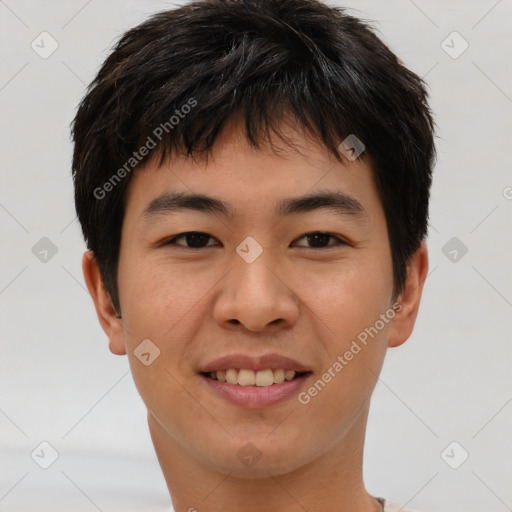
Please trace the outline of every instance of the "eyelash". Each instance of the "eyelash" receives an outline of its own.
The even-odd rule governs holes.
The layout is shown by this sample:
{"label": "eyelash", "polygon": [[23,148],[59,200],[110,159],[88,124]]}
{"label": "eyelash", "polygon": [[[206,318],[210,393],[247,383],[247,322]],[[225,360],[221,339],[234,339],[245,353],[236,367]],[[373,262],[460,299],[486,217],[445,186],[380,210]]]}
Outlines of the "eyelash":
{"label": "eyelash", "polygon": [[[190,232],[185,232],[163,241],[159,246],[174,245],[182,245],[174,243],[177,240],[188,235],[203,235],[209,238],[214,239],[214,237],[206,233],[202,232],[197,232],[194,231]],[[349,245],[348,242],[335,235],[325,232],[317,231],[304,234],[299,238],[297,240],[310,236],[317,235],[324,235],[333,238],[337,241],[337,245]],[[312,249],[326,249],[336,246],[331,244],[325,247],[305,247]],[[191,247],[183,246],[184,248],[189,249],[202,249],[206,247],[211,247],[211,245],[208,245],[204,247]]]}

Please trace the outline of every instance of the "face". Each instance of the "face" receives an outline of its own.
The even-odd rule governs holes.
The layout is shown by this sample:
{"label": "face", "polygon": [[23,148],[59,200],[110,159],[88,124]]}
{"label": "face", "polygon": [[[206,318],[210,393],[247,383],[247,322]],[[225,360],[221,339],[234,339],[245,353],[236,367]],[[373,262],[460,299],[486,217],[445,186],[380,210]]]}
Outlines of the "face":
{"label": "face", "polygon": [[[407,337],[399,326],[405,310],[393,298],[393,275],[386,221],[368,160],[336,162],[324,147],[288,126],[286,134],[294,139],[295,150],[274,139],[278,151],[252,149],[240,134],[244,131],[234,123],[226,127],[208,160],[176,159],[162,166],[152,162],[134,174],[127,194],[118,268],[119,297],[122,319],[109,332],[111,351],[128,355],[135,382],[147,408],[152,434],[172,449],[173,445],[213,469],[250,478],[269,473],[274,475],[290,472],[311,462],[339,446],[364,417],[388,345],[401,343]],[[186,199],[189,194],[213,199]],[[324,194],[322,200],[306,197]]]}

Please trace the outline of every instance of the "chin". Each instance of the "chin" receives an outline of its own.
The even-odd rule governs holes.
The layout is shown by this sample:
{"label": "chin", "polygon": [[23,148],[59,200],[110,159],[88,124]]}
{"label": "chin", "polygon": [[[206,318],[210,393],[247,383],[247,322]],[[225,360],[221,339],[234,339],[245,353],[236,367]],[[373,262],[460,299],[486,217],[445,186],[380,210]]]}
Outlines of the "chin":
{"label": "chin", "polygon": [[261,439],[261,443],[246,441],[239,443],[232,447],[224,447],[220,453],[209,453],[205,458],[214,470],[221,473],[248,480],[266,478],[291,473],[307,463],[307,455],[298,452],[296,443],[291,443],[287,449],[281,445],[278,449],[275,441]]}

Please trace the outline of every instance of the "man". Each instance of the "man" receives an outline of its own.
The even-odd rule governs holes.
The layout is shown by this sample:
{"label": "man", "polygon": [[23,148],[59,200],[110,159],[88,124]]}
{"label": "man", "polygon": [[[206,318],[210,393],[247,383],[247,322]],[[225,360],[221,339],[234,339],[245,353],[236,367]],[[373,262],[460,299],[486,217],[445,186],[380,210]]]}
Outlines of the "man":
{"label": "man", "polygon": [[125,34],[103,65],[80,106],[73,125],[74,148],[73,167],[77,212],[88,247],[83,259],[84,276],[113,354],[127,354],[135,382],[148,410],[148,425],[176,512],[395,511],[399,505],[367,493],[362,476],[363,447],[370,400],[388,347],[402,345],[412,332],[428,267],[425,241],[431,173],[435,157],[433,123],[423,81],[405,67],[364,22],[315,0],[203,0],[157,14]]}

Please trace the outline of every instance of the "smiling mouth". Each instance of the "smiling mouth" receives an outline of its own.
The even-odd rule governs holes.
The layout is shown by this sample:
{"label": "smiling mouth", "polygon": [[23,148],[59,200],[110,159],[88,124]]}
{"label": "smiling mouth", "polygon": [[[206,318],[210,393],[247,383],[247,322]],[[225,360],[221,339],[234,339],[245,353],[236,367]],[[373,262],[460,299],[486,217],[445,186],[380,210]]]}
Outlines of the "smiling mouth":
{"label": "smiling mouth", "polygon": [[227,384],[237,385],[245,387],[267,387],[296,379],[313,372],[297,372],[293,370],[275,369],[268,369],[256,371],[249,369],[236,369],[231,368],[224,370],[220,370],[209,372],[203,372],[200,374],[210,379],[229,383]]}

